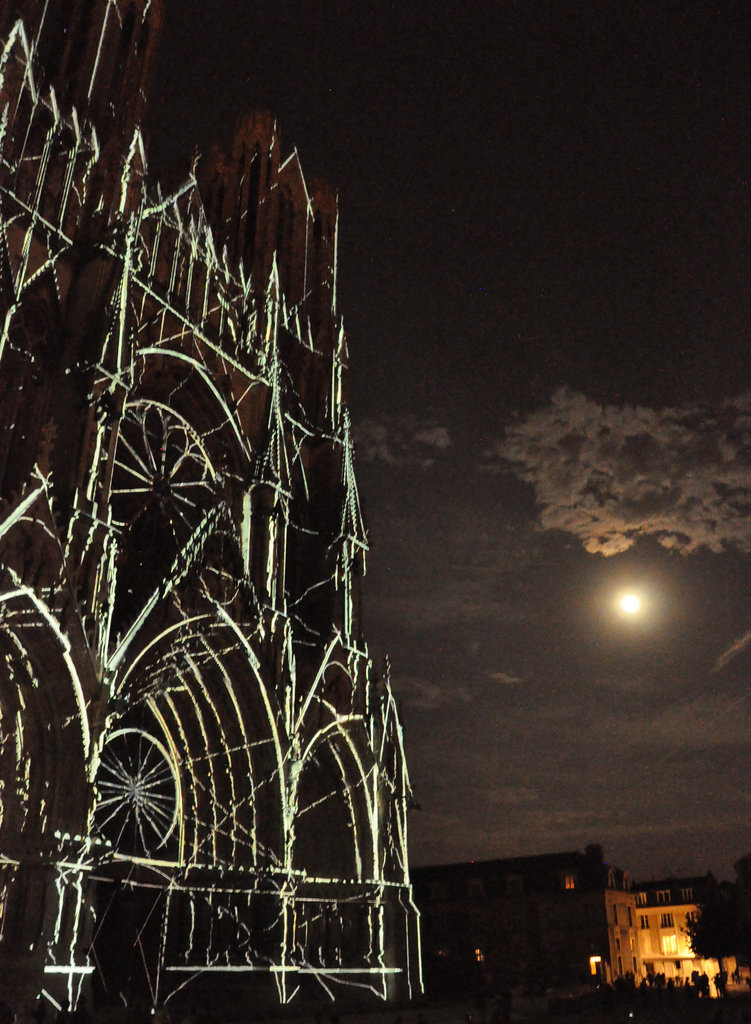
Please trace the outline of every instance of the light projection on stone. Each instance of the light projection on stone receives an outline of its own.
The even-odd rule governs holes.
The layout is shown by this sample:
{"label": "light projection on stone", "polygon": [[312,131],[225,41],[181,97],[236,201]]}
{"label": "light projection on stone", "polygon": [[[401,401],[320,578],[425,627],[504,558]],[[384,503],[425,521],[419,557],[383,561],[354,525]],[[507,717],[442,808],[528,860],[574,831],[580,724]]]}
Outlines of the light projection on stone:
{"label": "light projection on stone", "polygon": [[[196,165],[180,189],[167,193],[150,181],[138,123],[148,53],[163,17],[160,3],[103,1],[87,21],[81,2],[64,5],[41,26],[35,4],[22,22],[0,15],[5,40],[0,67],[0,299],[0,782],[0,997],[75,1004],[84,990],[95,999],[126,991],[153,1007],[193,1000],[219,982],[228,1004],[336,996],[345,989],[384,1000],[420,992],[419,922],[408,875],[407,814],[411,798],[400,723],[387,672],[376,672],[360,629],[360,591],[367,551],[345,395],[348,351],[336,299],[337,196],[325,185],[308,188],[296,154],[282,160],[277,125],[265,114],[246,118],[228,155]],[[119,105],[111,105],[105,77],[125,57]],[[73,49],[68,24],[91,43],[77,47],[78,75],[65,77]]]}
{"label": "light projection on stone", "polygon": [[177,772],[164,745],[142,730],[122,729],[112,732],[101,754],[96,782],[98,796],[94,810],[94,830],[101,836],[110,841],[116,850],[130,849],[136,855],[148,857],[163,849],[178,822],[179,798]]}

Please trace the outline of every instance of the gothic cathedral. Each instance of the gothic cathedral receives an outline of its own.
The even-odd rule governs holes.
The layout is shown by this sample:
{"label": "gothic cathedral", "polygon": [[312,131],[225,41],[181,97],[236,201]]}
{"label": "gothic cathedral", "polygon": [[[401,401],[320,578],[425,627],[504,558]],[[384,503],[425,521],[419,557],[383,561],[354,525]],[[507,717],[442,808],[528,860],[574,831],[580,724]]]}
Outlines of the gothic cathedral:
{"label": "gothic cathedral", "polygon": [[0,998],[75,1004],[79,997],[156,1006],[210,998],[222,1006],[366,992],[380,999],[409,998],[421,991],[418,920],[408,874],[406,821],[410,795],[400,724],[388,678],[376,675],[360,630],[360,591],[368,544],[358,496],[346,400],[347,348],[336,296],[337,198],[325,184],[307,184],[296,154],[283,159],[274,120],[252,114],[239,126],[231,149],[197,162],[179,190],[167,192],[149,178],[140,124],[163,14],[159,0],[0,0],[0,821]]}

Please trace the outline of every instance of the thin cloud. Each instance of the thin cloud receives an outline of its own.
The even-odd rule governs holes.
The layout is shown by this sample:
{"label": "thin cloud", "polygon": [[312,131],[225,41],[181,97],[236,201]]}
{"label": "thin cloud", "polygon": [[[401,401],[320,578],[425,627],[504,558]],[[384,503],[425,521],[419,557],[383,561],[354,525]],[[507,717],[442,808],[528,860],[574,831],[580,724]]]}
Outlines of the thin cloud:
{"label": "thin cloud", "polygon": [[745,649],[751,642],[751,629],[744,634],[734,640],[718,658],[712,671],[712,674],[716,674],[731,660]]}
{"label": "thin cloud", "polygon": [[445,449],[451,446],[452,442],[447,427],[435,426],[419,430],[414,435],[414,441],[427,446],[441,449]]}
{"label": "thin cloud", "polygon": [[367,418],[359,423],[355,431],[358,455],[366,461],[379,462],[394,466],[412,465],[427,469],[434,464],[436,453],[443,452],[453,444],[447,427],[419,420],[413,416],[401,417],[389,417],[382,420]]}
{"label": "thin cloud", "polygon": [[428,710],[456,703],[465,704],[471,699],[471,694],[467,686],[453,683],[444,685],[436,682],[414,677],[398,677],[396,688],[400,700],[408,707]]}
{"label": "thin cloud", "polygon": [[742,395],[713,410],[698,407],[655,410],[641,407],[600,406],[581,395],[563,387],[554,396],[550,406],[513,425],[491,453],[536,490],[542,528],[561,530],[578,537],[588,551],[608,556],[628,550],[640,536],[653,536],[664,546],[686,554],[704,547],[716,553],[730,547],[751,553],[751,394]]}
{"label": "thin cloud", "polygon": [[498,671],[490,674],[490,678],[492,681],[506,685],[514,685],[522,682],[522,678],[514,673]]}

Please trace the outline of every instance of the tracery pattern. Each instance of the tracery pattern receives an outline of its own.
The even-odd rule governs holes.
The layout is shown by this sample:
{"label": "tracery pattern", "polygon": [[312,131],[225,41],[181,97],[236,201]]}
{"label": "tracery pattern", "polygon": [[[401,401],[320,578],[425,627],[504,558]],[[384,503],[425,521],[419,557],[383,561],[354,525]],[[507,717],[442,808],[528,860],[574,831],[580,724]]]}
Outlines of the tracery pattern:
{"label": "tracery pattern", "polygon": [[127,529],[140,517],[153,518],[154,514],[167,518],[174,541],[189,537],[197,510],[206,502],[207,491],[212,486],[214,474],[201,440],[197,433],[185,419],[161,403],[136,402],[126,409],[120,422],[114,481],[111,491],[113,522]]}
{"label": "tracery pattern", "polygon": [[175,768],[165,747],[151,735],[139,729],[119,729],[111,733],[100,756],[96,782],[97,795],[94,810],[94,828],[97,833],[111,842],[116,849],[146,857],[159,854],[176,828],[179,811],[179,793]]}
{"label": "tracery pattern", "polygon": [[[169,195],[146,184],[146,160],[138,126],[106,105],[96,114],[66,107],[64,83],[40,86],[31,55],[56,51],[12,23],[0,63],[0,302],[0,812],[0,996],[28,977],[29,998],[42,989],[52,1003],[127,989],[154,1005],[192,999],[219,977],[228,999],[269,994],[286,1003],[314,987],[334,998],[344,987],[383,998],[420,991],[419,930],[408,874],[406,821],[410,792],[398,716],[388,677],[376,674],[359,627],[359,589],[367,548],[344,393],[348,347],[336,306],[336,197],[323,186],[309,191],[296,156],[281,161],[276,125],[253,115],[240,130],[233,150]],[[106,0],[119,17],[92,24],[91,82],[104,72],[107,47],[120,54],[121,0]],[[132,4],[134,39],[160,12],[158,0]],[[129,64],[132,90],[141,81]]]}

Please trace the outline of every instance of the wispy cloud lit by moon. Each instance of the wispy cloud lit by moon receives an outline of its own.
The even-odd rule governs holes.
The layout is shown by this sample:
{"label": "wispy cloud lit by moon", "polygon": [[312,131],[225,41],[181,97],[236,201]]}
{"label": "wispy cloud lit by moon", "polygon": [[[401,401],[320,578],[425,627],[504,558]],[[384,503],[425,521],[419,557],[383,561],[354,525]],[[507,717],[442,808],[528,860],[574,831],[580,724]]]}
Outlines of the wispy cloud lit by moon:
{"label": "wispy cloud lit by moon", "polygon": [[704,548],[717,553],[731,546],[748,553],[751,549],[751,394],[728,400],[715,410],[698,407],[656,409],[597,405],[582,394],[561,387],[555,394],[550,405],[513,424],[489,455],[502,459],[515,474],[534,487],[543,529],[560,530],[578,537],[589,552],[612,556],[631,547],[640,536],[653,536],[665,547],[688,553]]}

